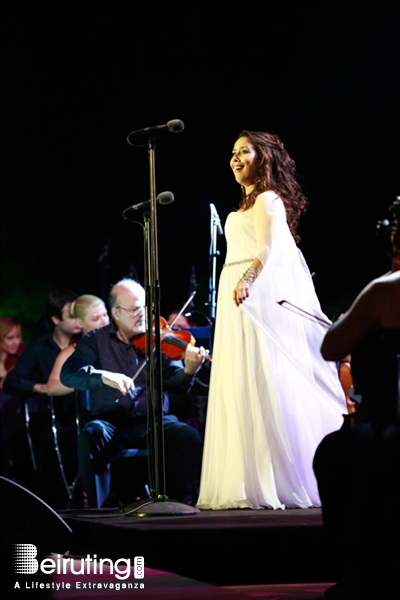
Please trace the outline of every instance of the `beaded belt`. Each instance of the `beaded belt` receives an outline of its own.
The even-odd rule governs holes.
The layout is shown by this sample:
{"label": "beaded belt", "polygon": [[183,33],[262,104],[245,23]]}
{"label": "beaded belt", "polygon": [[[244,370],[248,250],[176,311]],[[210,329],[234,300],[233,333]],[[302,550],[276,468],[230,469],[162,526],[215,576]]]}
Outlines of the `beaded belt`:
{"label": "beaded belt", "polygon": [[248,258],[250,259],[239,260],[241,261],[236,261],[228,263],[225,263],[223,266],[223,268],[228,267],[245,263],[251,262],[255,259],[251,258]]}

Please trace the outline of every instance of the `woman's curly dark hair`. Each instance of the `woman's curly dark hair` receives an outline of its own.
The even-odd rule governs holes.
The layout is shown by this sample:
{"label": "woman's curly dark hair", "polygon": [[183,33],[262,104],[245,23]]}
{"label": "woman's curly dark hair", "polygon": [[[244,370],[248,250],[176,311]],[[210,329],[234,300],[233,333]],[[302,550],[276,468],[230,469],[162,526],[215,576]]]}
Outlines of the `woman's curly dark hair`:
{"label": "woman's curly dark hair", "polygon": [[286,150],[282,142],[277,135],[264,132],[256,132],[241,130],[239,137],[248,137],[253,145],[261,162],[257,174],[256,189],[247,196],[243,187],[242,189],[242,199],[240,205],[240,210],[247,210],[253,206],[258,195],[265,191],[271,190],[277,193],[284,203],[289,228],[296,242],[300,241],[297,229],[300,217],[307,207],[307,201],[296,178],[296,166]]}

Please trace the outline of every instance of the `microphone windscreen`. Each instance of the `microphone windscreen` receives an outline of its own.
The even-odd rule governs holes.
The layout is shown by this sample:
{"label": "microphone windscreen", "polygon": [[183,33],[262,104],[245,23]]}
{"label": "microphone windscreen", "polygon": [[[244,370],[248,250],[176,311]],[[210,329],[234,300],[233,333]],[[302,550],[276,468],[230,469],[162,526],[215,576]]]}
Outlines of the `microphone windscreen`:
{"label": "microphone windscreen", "polygon": [[167,191],[160,193],[157,197],[157,202],[161,204],[169,204],[173,202],[174,200],[174,196],[172,192]]}
{"label": "microphone windscreen", "polygon": [[180,120],[179,120],[175,119],[177,120],[172,120],[168,122],[167,123],[168,130],[172,132],[179,132],[183,130],[184,128],[184,123]]}

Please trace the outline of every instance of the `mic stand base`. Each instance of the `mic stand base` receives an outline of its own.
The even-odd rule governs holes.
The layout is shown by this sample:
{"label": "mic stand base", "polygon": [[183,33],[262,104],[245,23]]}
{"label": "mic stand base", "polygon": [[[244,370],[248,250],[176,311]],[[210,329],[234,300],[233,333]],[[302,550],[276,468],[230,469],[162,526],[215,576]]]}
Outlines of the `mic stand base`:
{"label": "mic stand base", "polygon": [[193,506],[188,505],[172,500],[164,499],[153,499],[139,500],[120,509],[119,513],[132,517],[145,517],[154,516],[158,517],[163,516],[192,515],[200,513],[200,510]]}
{"label": "mic stand base", "polygon": [[121,508],[109,509],[105,508],[79,509],[67,509],[56,511],[62,517],[74,517],[92,519],[105,518],[110,519],[125,516],[143,517],[150,516],[168,516],[191,515],[197,514],[202,511],[193,506],[188,505],[172,500],[145,498],[147,499],[140,499],[132,503]]}

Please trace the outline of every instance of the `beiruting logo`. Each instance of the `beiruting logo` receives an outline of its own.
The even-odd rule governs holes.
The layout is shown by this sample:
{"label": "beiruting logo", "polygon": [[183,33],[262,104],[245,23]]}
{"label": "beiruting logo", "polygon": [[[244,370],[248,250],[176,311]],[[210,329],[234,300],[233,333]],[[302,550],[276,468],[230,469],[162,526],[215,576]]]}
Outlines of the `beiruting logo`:
{"label": "beiruting logo", "polygon": [[[61,575],[75,575],[79,576],[88,575],[97,575],[105,573],[112,575],[120,581],[125,580],[131,576],[131,559],[121,558],[115,561],[108,558],[97,558],[96,553],[92,556],[88,555],[84,558],[78,558],[67,557],[57,554],[54,558],[48,557],[39,561],[37,558],[37,549],[35,545],[31,544],[12,544],[12,565],[14,574],[22,574],[26,575],[40,572],[46,575],[50,575],[54,574]],[[144,579],[144,556],[135,556],[133,563],[133,575],[135,579]],[[88,587],[88,584],[76,581],[76,587]],[[119,588],[119,584],[105,583],[103,586]],[[17,581],[15,588],[20,587]],[[70,583],[67,585],[62,587],[70,587]],[[138,586],[138,584],[130,584],[133,586]],[[101,584],[96,582],[96,587]],[[141,583],[139,587],[145,587]],[[45,584],[49,586],[52,584]]]}

